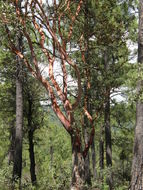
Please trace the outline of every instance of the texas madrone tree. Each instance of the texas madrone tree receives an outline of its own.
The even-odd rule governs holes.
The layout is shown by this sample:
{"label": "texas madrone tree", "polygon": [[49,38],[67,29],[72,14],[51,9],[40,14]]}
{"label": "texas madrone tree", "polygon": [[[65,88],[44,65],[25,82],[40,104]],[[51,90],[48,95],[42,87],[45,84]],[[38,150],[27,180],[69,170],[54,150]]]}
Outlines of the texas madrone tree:
{"label": "texas madrone tree", "polygon": [[[94,137],[94,121],[96,117],[95,114],[94,119],[87,109],[85,105],[80,103],[83,88],[77,61],[72,56],[72,47],[70,46],[73,32],[78,23],[78,17],[80,16],[82,7],[86,1],[83,0],[75,1],[68,0],[64,1],[55,1],[57,0],[50,1],[34,0],[28,0],[24,1],[19,0],[9,1],[3,3],[2,20],[2,27],[4,28],[6,36],[7,37],[10,50],[18,56],[22,60],[20,64],[24,64],[29,71],[35,78],[39,80],[46,89],[50,98],[53,110],[71,137],[72,149],[72,178],[71,189],[83,189],[84,182],[85,178],[84,161]],[[74,114],[79,107],[82,111],[84,116],[89,120],[90,126],[90,134],[87,142],[83,141],[82,134],[82,128],[80,127],[79,118]],[[77,83],[74,95],[75,96],[71,97],[70,88],[68,84],[68,70],[69,66],[75,76]],[[82,47],[84,34],[82,33],[77,35],[76,43],[76,48],[80,53],[81,58],[84,64],[86,47]],[[22,36],[24,43],[23,51],[17,48],[15,37],[16,33],[14,28],[18,28],[19,32]],[[58,63],[60,66],[62,79],[62,84],[56,79],[54,69]],[[46,63],[48,70],[46,77],[42,72],[42,64],[40,59],[46,60]],[[21,7],[21,11],[19,7],[19,3],[22,3]]]}

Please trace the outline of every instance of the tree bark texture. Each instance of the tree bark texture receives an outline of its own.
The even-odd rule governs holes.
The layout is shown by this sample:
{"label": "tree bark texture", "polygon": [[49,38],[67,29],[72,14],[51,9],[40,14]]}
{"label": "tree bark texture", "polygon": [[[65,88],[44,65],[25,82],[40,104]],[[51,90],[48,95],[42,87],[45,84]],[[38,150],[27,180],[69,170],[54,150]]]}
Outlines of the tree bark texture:
{"label": "tree bark texture", "polygon": [[8,156],[8,163],[9,165],[14,162],[14,155],[15,141],[15,122],[14,119],[11,123],[10,134],[10,144]]}
{"label": "tree bark texture", "polygon": [[79,142],[81,142],[78,136],[75,133],[74,137],[73,135],[71,140],[72,144],[72,177],[71,190],[83,190],[84,186],[85,172],[85,163],[84,158],[82,152],[81,143]]}
{"label": "tree bark texture", "polygon": [[112,166],[112,148],[111,135],[110,120],[110,91],[108,88],[107,92],[107,96],[105,104],[105,113],[104,117],[105,121],[104,119],[105,125],[105,136],[106,152],[106,163],[107,167],[110,166]]}
{"label": "tree bark texture", "polygon": [[36,183],[36,178],[35,165],[35,161],[34,146],[33,138],[34,132],[34,128],[32,126],[32,102],[29,98],[28,103],[29,108],[28,113],[28,133],[29,147],[29,151],[30,165],[30,169],[31,181],[34,186]]}
{"label": "tree bark texture", "polygon": [[[88,183],[86,184],[91,185],[91,177],[90,162],[90,154],[88,150],[87,156],[86,154],[84,165],[85,163],[85,183]],[[89,122],[87,118],[87,116],[84,116],[83,132],[84,140],[85,144],[89,144],[88,143],[89,140],[91,127]],[[87,84],[89,83],[87,83],[88,79],[87,82],[85,78],[84,91],[84,104],[88,112],[91,113],[91,108],[89,99],[91,98]]]}
{"label": "tree bark texture", "polygon": [[99,145],[99,164],[101,172],[102,172],[102,171],[104,168],[104,136],[103,138],[104,132],[104,128],[105,127],[101,126],[100,138]]}
{"label": "tree bark texture", "polygon": [[30,164],[30,169],[31,181],[34,186],[36,183],[36,179],[35,164],[35,159],[34,150],[33,135],[34,132],[30,129],[28,133],[29,143],[29,150]]}
{"label": "tree bark texture", "polygon": [[[112,166],[112,148],[111,135],[110,118],[110,87],[108,84],[105,88],[105,104],[104,115],[104,119],[105,135],[105,141],[106,157],[106,163],[107,167]],[[109,68],[108,53],[108,52],[109,51],[105,50],[104,57],[104,62],[105,74],[106,79],[107,77],[108,72]]]}
{"label": "tree bark texture", "polygon": [[106,90],[106,94],[107,98],[106,96],[105,107],[104,119],[105,127],[105,137],[106,153],[106,164],[109,169],[109,174],[106,180],[107,180],[107,184],[109,185],[109,189],[111,190],[113,189],[112,185],[113,187],[112,172],[112,167],[111,169],[112,163],[112,146],[111,135],[110,120],[110,89],[108,89]]}
{"label": "tree bark texture", "polygon": [[100,129],[100,133],[99,148],[99,160],[100,174],[100,179],[103,186],[103,181],[104,177],[103,179],[104,175],[103,177],[104,163],[104,126],[102,125]]}
{"label": "tree bark texture", "polygon": [[[105,142],[106,158],[106,165],[108,169],[109,167],[108,173],[109,171],[109,174],[107,178],[106,179],[108,186],[109,184],[109,189],[111,190],[113,189],[112,185],[113,187],[112,173],[111,169],[112,163],[112,147],[111,134],[110,117],[110,86],[107,84],[105,88],[105,101],[104,118],[105,135]],[[105,76],[107,79],[108,80],[109,63],[108,56],[109,56],[108,54],[108,50],[105,50],[104,55],[104,64],[105,72]]]}
{"label": "tree bark texture", "polygon": [[[84,163],[86,165],[84,166],[85,172],[85,177],[84,175],[85,179],[85,181],[84,179],[85,183],[88,183],[86,184],[91,185],[91,178],[90,163],[90,157],[89,150],[87,154],[88,155],[86,155]],[[84,136],[85,140],[84,138],[86,145],[88,143],[89,139],[89,135],[87,131],[87,128],[85,128],[84,131]],[[88,126],[87,126],[88,128],[90,127]],[[85,124],[86,126],[86,123]]]}
{"label": "tree bark texture", "polygon": [[95,181],[97,176],[96,165],[96,156],[95,147],[95,143],[94,140],[91,146],[91,151],[92,163],[93,177]]}
{"label": "tree bark texture", "polygon": [[[23,120],[23,101],[22,84],[22,65],[21,60],[18,56],[17,61],[17,66],[16,83],[16,120],[15,137],[15,143],[14,160],[13,173],[13,177],[14,181],[21,178],[22,168],[22,138]],[[23,36],[19,35],[18,40],[18,47],[21,51],[22,45],[22,37]]]}
{"label": "tree bark texture", "polygon": [[[136,121],[135,134],[134,147],[133,154],[132,171],[131,188],[129,189],[134,190],[139,190],[143,189],[143,102],[140,100],[138,100],[136,106]],[[138,62],[141,64],[143,64],[143,0],[140,0],[139,3],[139,26],[138,45]],[[143,80],[141,81],[139,81],[137,85],[137,93],[139,94],[142,92],[143,88]]]}

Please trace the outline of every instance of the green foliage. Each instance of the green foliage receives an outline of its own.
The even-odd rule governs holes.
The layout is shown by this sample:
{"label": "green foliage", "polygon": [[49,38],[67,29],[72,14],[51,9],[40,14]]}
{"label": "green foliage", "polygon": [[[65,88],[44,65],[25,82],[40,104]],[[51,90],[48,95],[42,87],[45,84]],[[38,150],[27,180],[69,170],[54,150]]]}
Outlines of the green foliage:
{"label": "green foliage", "polygon": [[[51,114],[51,110],[48,111],[50,111],[48,115],[44,117],[44,124],[39,129],[35,131],[34,140],[35,148],[36,164],[37,184],[35,188],[32,189],[45,190],[43,189],[51,190],[55,189],[56,190],[65,190],[69,189],[71,172],[71,149],[70,140],[68,135],[63,128],[60,123],[56,121],[55,116],[56,115]],[[30,177],[29,172],[29,155],[27,141],[26,139],[24,143],[23,161],[24,165],[23,172],[23,177],[22,184],[23,182],[23,187],[27,189],[31,189]]]}
{"label": "green foliage", "polygon": [[9,160],[5,159],[5,164],[4,162],[2,167],[1,165],[0,172],[0,188],[4,190],[7,190],[11,188],[11,179],[10,175],[12,170],[12,167],[7,165],[6,161],[7,161]]}
{"label": "green foliage", "polygon": [[133,137],[135,122],[135,105],[130,106],[129,104],[125,103],[117,103],[113,108],[111,115],[112,117],[112,133],[113,153],[113,169],[114,181],[114,185],[116,188],[118,187],[123,189],[123,186],[127,188],[129,185],[130,180],[131,176],[131,170],[132,156],[133,142],[134,138]]}

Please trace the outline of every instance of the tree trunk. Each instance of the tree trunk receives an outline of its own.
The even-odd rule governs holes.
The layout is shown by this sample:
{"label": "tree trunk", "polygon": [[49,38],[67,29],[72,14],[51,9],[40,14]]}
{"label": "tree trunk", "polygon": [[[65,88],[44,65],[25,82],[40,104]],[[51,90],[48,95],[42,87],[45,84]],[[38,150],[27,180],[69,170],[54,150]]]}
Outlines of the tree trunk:
{"label": "tree trunk", "polygon": [[[14,157],[13,174],[13,182],[19,182],[19,189],[21,189],[21,183],[22,165],[22,139],[23,121],[23,85],[22,87],[23,79],[23,74],[22,61],[17,55],[17,64],[16,81],[16,119],[15,136],[15,142]],[[19,28],[19,31],[17,37],[17,47],[19,51],[22,51],[22,38],[23,38]],[[21,1],[19,1],[18,5],[21,11]]]}
{"label": "tree trunk", "polygon": [[[23,101],[22,84],[22,64],[20,58],[17,58],[17,66],[16,83],[16,120],[15,137],[15,145],[14,158],[13,175],[13,180],[15,181],[19,180],[19,185],[21,182],[22,164],[22,137],[23,119]],[[22,50],[22,38],[21,34],[19,34],[18,39],[18,49]]]}
{"label": "tree trunk", "polygon": [[104,168],[104,139],[103,134],[104,136],[104,129],[102,125],[101,128],[100,136],[99,149],[99,164],[101,172],[102,172],[102,171]]}
{"label": "tree trunk", "polygon": [[[88,183],[86,184],[91,185],[91,178],[90,163],[90,157],[89,150],[88,152],[85,159],[85,172],[86,170],[85,175],[85,183]],[[90,125],[88,121],[87,116],[84,116],[83,132],[84,133],[83,135],[85,144],[88,144],[89,138]],[[87,86],[87,83],[85,83],[89,80],[85,81],[84,88],[84,105],[89,113],[90,113],[90,101],[89,103],[90,95],[89,90]]]}
{"label": "tree trunk", "polygon": [[113,187],[112,172],[112,167],[111,169],[112,163],[112,148],[111,135],[110,120],[110,89],[106,89],[106,93],[105,108],[104,118],[105,128],[105,137],[106,153],[106,164],[109,169],[109,174],[106,180],[107,180],[107,184],[109,185],[109,189],[111,190],[113,189],[112,185]]}
{"label": "tree trunk", "polygon": [[84,159],[81,148],[80,140],[78,136],[76,134],[74,135],[73,135],[71,140],[72,142],[72,177],[71,190],[83,190],[84,188],[85,171],[84,165],[85,167]]}
{"label": "tree trunk", "polygon": [[[91,178],[90,163],[90,159],[89,150],[86,156],[84,164],[86,165],[84,166],[85,172],[85,180],[84,178],[85,183],[88,183],[86,184],[91,185]],[[85,143],[88,144],[89,139],[89,135],[87,131],[87,127],[86,129],[85,127],[84,132]],[[84,124],[86,124],[85,122]],[[89,129],[89,126],[88,127]]]}
{"label": "tree trunk", "polygon": [[99,147],[99,160],[100,174],[100,179],[103,187],[103,181],[104,177],[103,179],[104,175],[103,177],[104,162],[104,128],[105,127],[101,126],[100,136]]}
{"label": "tree trunk", "polygon": [[[136,126],[135,131],[134,150],[133,155],[132,170],[131,189],[132,190],[139,190],[143,189],[143,102],[140,100],[137,101],[136,110]],[[138,47],[138,62],[142,64],[143,64],[143,0],[140,0],[139,3],[139,28]],[[143,87],[143,81],[139,81],[137,85],[137,88],[138,94],[142,93]]]}
{"label": "tree trunk", "polygon": [[105,135],[106,151],[106,163],[107,167],[112,166],[112,150],[111,135],[110,120],[110,91],[108,88],[106,92],[107,95],[105,105],[105,113],[104,117],[105,127]]}
{"label": "tree trunk", "polygon": [[8,163],[9,165],[14,162],[14,154],[15,140],[15,125],[14,127],[15,123],[14,119],[11,123],[10,134],[10,144],[8,156]]}
{"label": "tree trunk", "polygon": [[93,142],[91,146],[91,151],[92,163],[93,177],[95,181],[97,176],[96,165],[96,156],[95,147],[95,143],[93,139]]}
{"label": "tree trunk", "polygon": [[[108,169],[108,177],[106,179],[108,186],[109,184],[109,189],[111,190],[113,189],[112,185],[113,187],[112,173],[111,169],[112,163],[112,148],[111,135],[110,118],[110,87],[108,84],[105,89],[105,102],[104,119],[105,135],[105,142],[106,158],[106,165]],[[105,73],[105,77],[108,81],[109,80],[108,77],[109,66],[108,53],[109,55],[108,50],[105,50],[104,57],[104,63]]]}
{"label": "tree trunk", "polygon": [[30,172],[32,185],[35,185],[36,184],[36,180],[35,165],[35,159],[34,150],[33,135],[34,132],[30,129],[28,133],[29,143],[29,150],[30,164]]}
{"label": "tree trunk", "polygon": [[34,132],[34,128],[32,126],[32,102],[30,98],[28,100],[28,107],[29,105],[28,112],[28,130],[29,128],[28,133],[29,146],[29,150],[30,166],[30,172],[32,185],[35,185],[36,183],[36,179],[35,166],[35,162],[34,147],[33,136]]}

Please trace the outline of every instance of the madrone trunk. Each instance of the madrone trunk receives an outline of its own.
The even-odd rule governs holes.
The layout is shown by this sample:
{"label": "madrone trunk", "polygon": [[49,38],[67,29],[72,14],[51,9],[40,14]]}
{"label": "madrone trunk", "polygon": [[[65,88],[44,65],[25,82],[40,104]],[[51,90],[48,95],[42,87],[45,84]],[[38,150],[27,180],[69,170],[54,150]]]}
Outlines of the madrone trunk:
{"label": "madrone trunk", "polygon": [[79,138],[80,137],[76,135],[78,134],[73,135],[71,140],[72,144],[72,177],[71,190],[83,190],[84,188],[85,171],[84,166],[85,166],[83,154],[82,153],[81,142]]}

